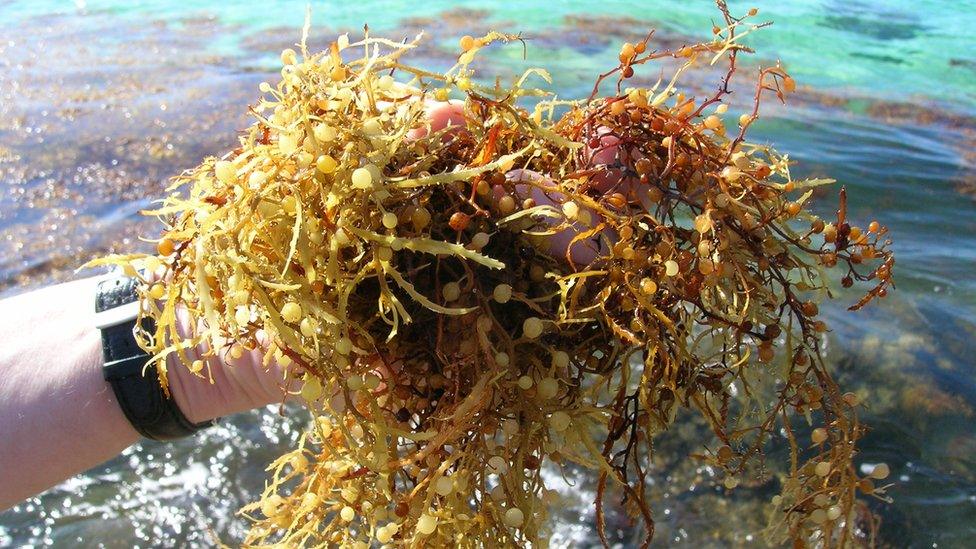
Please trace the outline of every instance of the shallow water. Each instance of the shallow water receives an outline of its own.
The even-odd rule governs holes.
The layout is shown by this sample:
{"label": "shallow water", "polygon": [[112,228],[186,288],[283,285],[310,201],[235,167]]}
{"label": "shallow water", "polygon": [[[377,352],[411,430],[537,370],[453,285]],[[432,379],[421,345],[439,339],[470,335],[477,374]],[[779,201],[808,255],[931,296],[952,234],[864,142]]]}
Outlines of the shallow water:
{"label": "shallow water", "polygon": [[[866,422],[874,428],[863,445],[863,462],[889,461],[895,474],[894,503],[875,507],[883,518],[882,541],[897,547],[965,547],[976,533],[976,275],[976,73],[976,3],[939,0],[885,2],[883,8],[862,1],[757,2],[764,16],[776,22],[751,40],[764,63],[781,58],[802,86],[791,108],[772,107],[753,136],[792,153],[798,175],[831,175],[850,189],[852,217],[865,222],[877,216],[893,229],[898,289],[886,300],[859,313],[846,313],[850,293],[823,308],[831,324],[830,357],[844,386],[869,396]],[[202,2],[0,2],[0,296],[72,277],[75,267],[95,255],[142,246],[137,237],[153,235],[154,225],[136,213],[164,192],[169,177],[232,145],[259,81],[272,78],[277,52],[298,40],[305,2],[226,3],[218,10]],[[239,540],[245,524],[233,513],[262,487],[264,465],[291,444],[303,414],[272,409],[235,417],[195,440],[171,445],[140,444],[116,459],[0,515],[0,546],[203,546]],[[590,2],[426,2],[363,1],[314,3],[313,43],[321,44],[337,30],[360,28],[363,22],[392,37],[411,36],[423,29],[448,39],[423,48],[423,64],[448,67],[457,35],[495,28],[524,32],[529,39],[526,62],[519,47],[500,49],[489,58],[492,69],[508,74],[536,64],[550,68],[561,96],[588,94],[594,73],[614,63],[615,45],[659,27],[658,39],[671,43],[707,33],[716,14],[708,2],[601,1],[596,13]],[[730,498],[712,484],[709,470],[678,460],[661,459],[655,477],[659,545],[748,546],[760,543],[761,505],[771,494],[769,485],[742,486]],[[575,487],[564,489],[554,546],[592,546],[591,477],[568,470]],[[660,444],[676,456],[693,448],[696,427],[688,423]],[[610,534],[621,546],[632,546],[636,534],[621,520]],[[834,195],[833,189],[820,200],[826,215]],[[712,84],[692,77],[695,88]]]}

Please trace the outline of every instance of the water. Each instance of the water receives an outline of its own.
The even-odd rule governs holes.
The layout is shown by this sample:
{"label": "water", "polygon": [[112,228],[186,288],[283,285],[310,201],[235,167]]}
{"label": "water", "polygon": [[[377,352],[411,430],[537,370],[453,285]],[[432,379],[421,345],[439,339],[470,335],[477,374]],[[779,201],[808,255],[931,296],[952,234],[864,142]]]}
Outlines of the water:
{"label": "water", "polygon": [[[774,25],[750,39],[765,65],[780,58],[802,86],[790,109],[771,106],[754,136],[791,153],[797,175],[832,175],[850,189],[852,217],[865,221],[877,216],[892,228],[898,288],[888,300],[856,314],[843,311],[852,298],[847,292],[824,310],[831,324],[830,357],[844,386],[868,395],[867,423],[874,427],[863,447],[862,462],[888,461],[893,469],[895,503],[874,505],[883,518],[882,542],[901,547],[965,547],[976,533],[976,363],[976,68],[976,2],[942,0],[869,2],[780,0],[754,3]],[[88,2],[0,1],[0,296],[72,277],[75,267],[94,255],[142,246],[137,237],[154,233],[153,223],[139,219],[136,212],[164,192],[167,178],[232,145],[260,80],[271,78],[277,52],[298,40],[305,2],[225,2],[219,9],[204,2]],[[244,524],[233,512],[262,488],[264,465],[292,443],[302,414],[262,410],[234,418],[196,440],[170,445],[145,444],[0,516],[0,545],[204,546],[239,541]],[[490,68],[507,74],[534,64],[550,68],[561,96],[586,95],[597,71],[612,65],[621,40],[638,38],[654,25],[661,40],[681,42],[687,36],[704,37],[717,13],[708,2],[461,2],[362,2],[314,2],[313,43],[320,45],[337,30],[370,27],[391,37],[411,36],[424,29],[440,37],[421,51],[423,65],[447,67],[457,36],[493,28],[524,32],[529,39],[527,62],[517,46],[493,53]],[[656,464],[658,545],[747,546],[758,543],[763,501],[770,496],[763,486],[740,488],[732,499],[713,489],[709,472],[677,459]],[[591,477],[568,470],[575,487],[566,489],[554,546],[592,545]],[[695,425],[686,425],[660,444],[676,456],[694,448]],[[625,547],[635,540],[623,521],[611,535]],[[820,200],[826,215],[834,191]],[[733,2],[734,12],[754,5]]]}

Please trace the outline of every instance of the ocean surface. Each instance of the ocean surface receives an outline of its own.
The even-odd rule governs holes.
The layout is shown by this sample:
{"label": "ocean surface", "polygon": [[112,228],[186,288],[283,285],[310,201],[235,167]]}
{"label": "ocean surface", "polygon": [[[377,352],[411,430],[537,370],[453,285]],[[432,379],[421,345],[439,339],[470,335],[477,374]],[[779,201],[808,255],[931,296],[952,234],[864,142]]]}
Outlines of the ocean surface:
{"label": "ocean surface", "polygon": [[[761,19],[775,21],[747,41],[757,52],[739,74],[744,81],[760,66],[780,60],[800,84],[788,107],[770,105],[751,136],[792,155],[795,176],[832,176],[840,183],[818,197],[823,215],[832,212],[840,184],[848,186],[851,215],[863,225],[875,217],[890,227],[897,256],[895,291],[885,300],[854,314],[845,309],[857,297],[838,288],[836,301],[821,307],[830,324],[829,357],[843,386],[866,396],[865,422],[873,429],[862,445],[862,462],[888,461],[893,471],[892,503],[871,504],[883,519],[879,542],[894,547],[972,547],[976,538],[976,67],[976,2],[943,0],[730,2],[734,13],[758,6]],[[274,79],[277,53],[299,40],[306,2],[0,1],[0,297],[74,277],[76,267],[96,255],[145,247],[138,237],[154,235],[157,227],[137,214],[161,194],[170,177],[231,146],[262,80]],[[0,515],[0,546],[177,547],[237,543],[246,524],[234,512],[261,491],[266,464],[292,444],[305,419],[301,411],[270,408],[231,418],[197,438],[172,445],[143,444]],[[658,29],[655,39],[669,45],[707,38],[718,12],[710,1],[555,1],[405,2],[361,0],[354,2],[313,2],[312,46],[323,46],[339,32],[360,30],[367,22],[372,32],[397,39],[428,31],[428,42],[413,63],[440,69],[451,65],[458,36],[494,29],[524,33],[528,48],[509,46],[492,52],[483,71],[509,75],[534,65],[549,68],[561,97],[588,95],[595,75],[614,65],[620,43]],[[715,547],[760,545],[768,486],[744,486],[725,496],[707,470],[674,458],[660,462],[655,477],[658,546]],[[583,471],[568,471],[563,504],[556,510],[554,547],[594,547],[592,479]],[[693,434],[679,428],[662,445],[677,452],[694,448]],[[635,545],[636,533],[621,519],[610,536],[621,548]],[[748,87],[734,97],[732,111],[744,108]],[[692,90],[707,90],[716,83],[690,78]]]}

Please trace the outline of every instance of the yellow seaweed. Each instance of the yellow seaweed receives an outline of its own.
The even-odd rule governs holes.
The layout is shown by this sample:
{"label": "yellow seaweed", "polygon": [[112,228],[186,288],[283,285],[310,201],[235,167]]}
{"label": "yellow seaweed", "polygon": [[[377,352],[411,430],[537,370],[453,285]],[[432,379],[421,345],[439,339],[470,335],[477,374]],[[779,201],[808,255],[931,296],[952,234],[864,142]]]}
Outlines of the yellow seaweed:
{"label": "yellow seaweed", "polygon": [[[541,467],[569,458],[598,474],[597,530],[605,544],[603,501],[608,479],[620,487],[649,544],[655,528],[644,481],[654,438],[672,424],[680,407],[697,411],[715,434],[691,457],[720,470],[727,490],[752,473],[775,433],[786,433],[791,464],[768,533],[772,541],[829,546],[867,542],[874,525],[858,494],[885,496],[851,465],[864,429],[857,420],[857,399],[840,391],[822,358],[818,297],[826,294],[828,268],[844,268],[843,285],[869,280],[875,285],[854,309],[885,295],[892,281],[887,229],[875,222],[862,229],[847,219],[845,194],[835,222],[809,213],[812,189],[831,180],[792,181],[785,156],[746,141],[747,130],[768,94],[783,100],[796,85],[779,65],[758,71],[754,111],[741,118],[738,133],[725,130],[723,101],[745,35],[765,25],[731,17],[720,2],[724,22],[711,40],[673,50],[649,48],[649,39],[621,46],[620,64],[597,79],[592,96],[578,101],[556,100],[544,90],[523,88],[532,74],[550,80],[543,70],[528,71],[508,86],[482,87],[470,81],[480,49],[521,39],[503,32],[461,39],[458,64],[442,75],[403,63],[420,38],[405,44],[369,36],[353,43],[343,34],[322,54],[301,49],[282,52],[282,81],[263,85],[239,148],[177,177],[170,189],[183,191],[148,213],[166,221],[158,259],[167,272],[143,287],[158,325],[142,342],[165,377],[165,357],[175,351],[188,368],[184,348],[204,340],[215,350],[232,341],[256,349],[259,330],[267,334],[265,365],[276,359],[291,364],[283,386],[306,400],[313,420],[298,449],[270,465],[271,480],[261,498],[241,511],[252,523],[246,545],[365,547],[374,542],[399,546],[521,546],[537,544],[549,535]],[[607,244],[591,265],[577,265],[550,244],[582,214],[599,218],[568,241],[602,238]],[[679,75],[702,63],[727,60],[730,69],[715,95],[695,99],[679,92]],[[425,100],[463,97],[463,127],[432,132],[422,118]],[[664,89],[625,86],[634,69],[667,57],[683,61]],[[548,177],[553,204],[534,204],[505,175],[516,167]],[[798,441],[790,417],[816,421],[827,434],[811,445]],[[175,312],[178,307],[205,329],[194,339],[181,342]],[[92,263],[141,267],[145,255],[107,257]],[[592,162],[608,135],[615,139],[612,162]],[[601,98],[601,84],[616,77],[619,91]],[[285,306],[302,313],[297,322],[282,314]],[[516,100],[537,98],[528,108]]]}

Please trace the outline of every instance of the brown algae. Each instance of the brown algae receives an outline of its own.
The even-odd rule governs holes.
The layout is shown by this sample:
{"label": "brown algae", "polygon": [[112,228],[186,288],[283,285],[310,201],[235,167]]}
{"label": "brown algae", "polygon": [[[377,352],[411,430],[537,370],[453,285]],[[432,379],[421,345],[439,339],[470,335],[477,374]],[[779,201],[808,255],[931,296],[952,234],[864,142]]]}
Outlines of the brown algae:
{"label": "brown algae", "polygon": [[[165,283],[145,283],[145,303],[158,328],[143,339],[165,381],[167,356],[206,377],[206,366],[184,353],[202,343],[223,357],[256,347],[288,370],[281,384],[304,401],[314,417],[298,448],[276,460],[262,498],[241,510],[252,522],[247,545],[535,546],[547,540],[547,491],[540,469],[573,462],[598,475],[597,529],[605,545],[603,500],[612,485],[651,543],[654,521],[646,478],[655,438],[670,427],[681,407],[700,413],[716,436],[689,457],[714,468],[728,491],[749,475],[761,476],[765,449],[774,444],[789,446],[789,460],[767,534],[778,544],[841,546],[873,541],[875,521],[858,494],[884,498],[885,465],[863,477],[853,463],[865,429],[857,420],[858,398],[839,389],[822,358],[823,323],[816,303],[829,294],[826,270],[835,267],[844,286],[866,280],[872,287],[852,310],[889,291],[894,263],[884,225],[855,226],[847,217],[844,190],[836,219],[823,220],[809,212],[813,190],[831,180],[793,180],[786,157],[746,137],[767,96],[784,100],[796,85],[779,65],[758,71],[752,111],[727,121],[723,102],[742,52],[741,37],[764,26],[731,16],[721,3],[723,21],[708,42],[657,50],[651,37],[621,46],[620,64],[598,78],[591,98],[566,102],[531,84],[549,79],[537,68],[507,86],[475,73],[474,62],[481,49],[520,38],[500,33],[460,38],[458,63],[443,75],[406,64],[418,42],[341,36],[324,53],[284,50],[279,84],[264,84],[238,148],[179,176],[154,215],[166,224],[155,256],[112,256],[96,263],[165,270]],[[678,91],[678,76],[690,67],[723,62],[727,69],[715,95],[696,99]],[[627,88],[627,79],[656,59],[680,63],[676,74],[649,88]],[[429,103],[454,98],[464,123],[437,130],[428,122]],[[204,328],[193,338],[180,337],[175,316],[179,307]],[[616,81],[616,92],[603,98],[597,92]]]}

